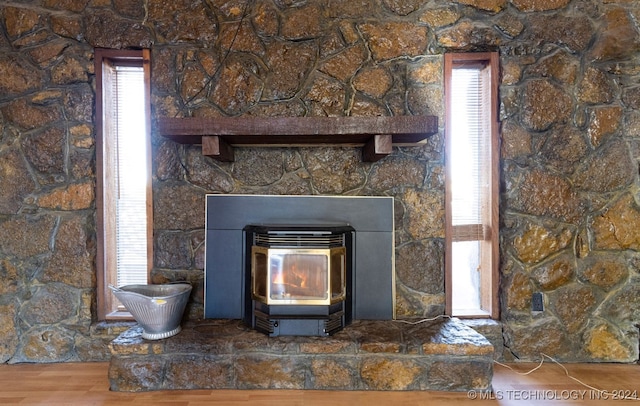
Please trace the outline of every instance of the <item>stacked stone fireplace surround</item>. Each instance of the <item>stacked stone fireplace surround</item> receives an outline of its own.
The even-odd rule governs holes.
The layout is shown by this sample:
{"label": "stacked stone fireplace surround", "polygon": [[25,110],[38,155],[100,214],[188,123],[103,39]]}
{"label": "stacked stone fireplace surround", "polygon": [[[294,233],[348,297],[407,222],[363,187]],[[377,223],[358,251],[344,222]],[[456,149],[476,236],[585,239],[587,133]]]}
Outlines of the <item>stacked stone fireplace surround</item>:
{"label": "stacked stone fireplace surround", "polygon": [[[442,53],[495,50],[500,52],[501,154],[501,328],[496,336],[505,339],[504,359],[537,361],[542,351],[562,361],[629,362],[638,361],[640,210],[637,202],[640,119],[638,4],[634,1],[409,1],[301,1],[259,0],[240,24],[244,1],[42,1],[5,1],[0,8],[0,70],[7,73],[0,82],[0,272],[4,282],[0,288],[0,362],[113,361],[113,369],[138,352],[144,361],[156,351],[159,362],[148,367],[166,369],[175,340],[162,342],[111,341],[130,325],[97,322],[95,307],[95,141],[93,48],[151,48],[152,57],[152,107],[154,117],[215,116],[436,115],[443,122]],[[397,316],[413,321],[444,313],[443,249],[444,129],[419,148],[395,148],[391,155],[376,163],[362,163],[358,148],[249,148],[236,151],[236,163],[221,163],[202,156],[199,146],[181,146],[154,135],[154,283],[187,279],[195,287],[185,318],[188,324],[203,319],[204,194],[213,193],[364,195],[393,195],[396,207]],[[544,312],[531,312],[532,293],[543,292]],[[198,359],[208,353],[188,350],[187,343],[180,354]],[[242,25],[228,59],[221,63],[238,26]]]}
{"label": "stacked stone fireplace surround", "polygon": [[[394,320],[393,199],[376,197],[208,195],[206,202],[206,258],[205,313],[207,319],[185,325],[185,329],[176,337],[154,343],[142,340],[140,327],[131,328],[111,343],[112,358],[109,375],[112,390],[125,391],[172,389],[297,389],[366,390],[490,390],[495,348],[486,338],[459,320],[440,317],[429,320]],[[307,323],[298,335],[294,329],[283,336],[257,332],[253,322],[251,296],[252,276],[251,267],[254,226],[247,228],[246,224],[263,224],[257,228],[265,233],[269,230],[326,230],[326,224],[350,224],[340,230],[349,230],[347,285],[347,326],[329,336],[308,332]],[[297,305],[296,318],[304,317],[303,306]],[[502,348],[501,338],[495,347]],[[279,322],[291,322],[290,318]]]}

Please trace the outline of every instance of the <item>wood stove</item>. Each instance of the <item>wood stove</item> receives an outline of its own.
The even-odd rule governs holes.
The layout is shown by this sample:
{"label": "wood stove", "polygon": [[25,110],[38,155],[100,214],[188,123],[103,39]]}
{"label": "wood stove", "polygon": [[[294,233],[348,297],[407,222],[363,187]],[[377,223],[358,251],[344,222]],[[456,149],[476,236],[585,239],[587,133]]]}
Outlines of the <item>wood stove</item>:
{"label": "wood stove", "polygon": [[245,238],[245,323],[255,329],[271,336],[287,335],[328,336],[340,330],[352,321],[352,277],[354,229],[347,224],[335,225],[249,225],[244,228]]}
{"label": "wood stove", "polygon": [[[254,323],[253,312],[256,307],[251,291],[251,268],[250,264],[252,241],[247,225],[279,225],[294,231],[304,230],[309,225],[318,229],[334,226],[343,227],[347,225],[353,228],[345,237],[347,261],[346,271],[345,324],[350,320],[392,320],[395,314],[394,230],[393,197],[387,196],[299,196],[210,194],[206,196],[206,216],[204,308],[204,316],[208,319],[244,319],[250,327]],[[294,305],[268,305],[271,319],[279,320],[286,318],[276,314],[292,309]],[[298,317],[293,316],[286,314],[290,321]],[[308,309],[301,309],[307,312],[312,309],[311,304]]]}

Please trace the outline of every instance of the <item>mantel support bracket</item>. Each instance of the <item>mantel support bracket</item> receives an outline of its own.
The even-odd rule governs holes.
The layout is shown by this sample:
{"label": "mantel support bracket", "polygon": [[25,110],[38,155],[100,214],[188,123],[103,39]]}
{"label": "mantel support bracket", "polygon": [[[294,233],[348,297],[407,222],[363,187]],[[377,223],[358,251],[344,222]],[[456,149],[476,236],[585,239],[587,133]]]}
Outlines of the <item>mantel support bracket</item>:
{"label": "mantel support bracket", "polygon": [[384,135],[375,135],[364,145],[362,153],[363,155],[362,159],[366,162],[375,162],[381,159],[390,154],[391,154],[393,145],[392,137],[389,133]]}
{"label": "mantel support bracket", "polygon": [[212,157],[217,160],[224,162],[234,162],[234,152],[233,147],[228,144],[219,136],[202,136],[202,153],[203,155]]}

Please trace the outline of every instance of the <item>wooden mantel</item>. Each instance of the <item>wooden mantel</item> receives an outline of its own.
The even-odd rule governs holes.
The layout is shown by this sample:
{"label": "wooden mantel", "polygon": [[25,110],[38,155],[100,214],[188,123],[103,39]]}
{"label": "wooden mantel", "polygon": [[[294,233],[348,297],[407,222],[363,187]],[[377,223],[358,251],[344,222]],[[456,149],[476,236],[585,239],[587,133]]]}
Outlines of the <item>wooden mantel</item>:
{"label": "wooden mantel", "polygon": [[203,154],[222,161],[234,161],[233,146],[279,146],[284,147],[317,145],[332,146],[363,146],[363,160],[371,162],[376,161],[391,153],[393,145],[415,146],[438,131],[437,116],[376,116],[372,117],[230,117],[204,118],[159,118],[157,122],[158,134],[177,142],[185,144],[201,144]]}

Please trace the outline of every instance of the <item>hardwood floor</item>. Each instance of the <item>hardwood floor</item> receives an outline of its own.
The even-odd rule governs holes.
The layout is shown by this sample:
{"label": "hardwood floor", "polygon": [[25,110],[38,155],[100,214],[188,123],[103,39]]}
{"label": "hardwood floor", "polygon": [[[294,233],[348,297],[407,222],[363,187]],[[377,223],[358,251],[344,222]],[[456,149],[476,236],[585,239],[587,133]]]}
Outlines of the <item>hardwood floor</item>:
{"label": "hardwood floor", "polygon": [[[164,391],[136,393],[109,392],[107,376],[108,363],[36,364],[0,365],[0,404],[29,405],[152,405],[171,406],[221,405],[234,406],[249,405],[264,406],[269,405],[288,406],[311,405],[321,406],[430,405],[450,404],[485,405],[585,404],[590,405],[620,403],[632,404],[634,400],[618,400],[620,391],[627,391],[628,396],[635,394],[636,403],[640,389],[640,366],[627,364],[563,364],[571,376],[594,388],[590,388],[569,377],[561,365],[548,361],[527,375],[520,375],[516,372],[529,372],[539,364],[509,364],[513,371],[502,365],[494,365],[493,393],[405,392],[374,392],[259,390],[242,391],[223,390]],[[606,394],[596,390],[607,390]]]}

